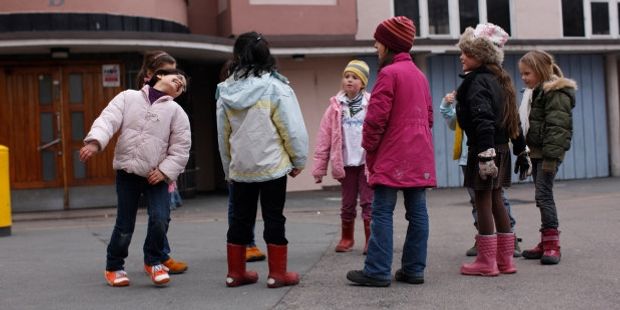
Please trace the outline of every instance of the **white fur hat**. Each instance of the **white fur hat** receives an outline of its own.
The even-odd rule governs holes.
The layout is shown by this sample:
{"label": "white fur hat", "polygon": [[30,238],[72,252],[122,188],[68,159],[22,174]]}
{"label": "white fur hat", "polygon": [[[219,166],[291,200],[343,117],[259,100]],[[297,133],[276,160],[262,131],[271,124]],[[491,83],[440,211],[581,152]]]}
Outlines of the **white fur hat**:
{"label": "white fur hat", "polygon": [[509,35],[500,27],[491,23],[487,23],[485,24],[478,24],[475,29],[468,27],[461,36],[457,46],[468,55],[484,63],[492,63],[500,65],[502,64],[504,58],[503,47],[508,39]]}

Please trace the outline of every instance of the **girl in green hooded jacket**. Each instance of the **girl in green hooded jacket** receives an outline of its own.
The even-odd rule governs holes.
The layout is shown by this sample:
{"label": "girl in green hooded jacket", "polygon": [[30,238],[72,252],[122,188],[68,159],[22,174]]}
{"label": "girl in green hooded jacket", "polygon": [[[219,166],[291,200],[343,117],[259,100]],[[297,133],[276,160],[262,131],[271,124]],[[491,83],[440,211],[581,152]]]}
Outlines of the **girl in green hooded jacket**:
{"label": "girl in green hooded jacket", "polygon": [[524,55],[519,62],[519,70],[523,81],[527,87],[533,89],[531,101],[524,111],[528,116],[524,129],[532,163],[532,174],[535,186],[535,200],[541,214],[541,242],[532,249],[523,251],[522,255],[527,259],[540,259],[542,264],[555,264],[559,263],[561,256],[560,250],[557,211],[553,195],[553,184],[559,166],[563,160],[566,152],[570,147],[572,135],[572,110],[575,105],[575,92],[577,88],[576,82],[570,79],[564,78],[562,71],[549,53],[539,50],[533,50]]}

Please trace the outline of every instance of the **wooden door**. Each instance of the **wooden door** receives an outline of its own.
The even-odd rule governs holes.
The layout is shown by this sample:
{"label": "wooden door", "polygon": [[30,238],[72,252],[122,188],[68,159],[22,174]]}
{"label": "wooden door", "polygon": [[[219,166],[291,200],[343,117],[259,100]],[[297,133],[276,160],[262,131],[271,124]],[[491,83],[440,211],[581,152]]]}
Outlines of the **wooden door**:
{"label": "wooden door", "polygon": [[121,91],[121,87],[103,88],[102,83],[101,64],[22,67],[6,68],[2,75],[3,84],[0,88],[5,90],[6,95],[0,108],[4,119],[8,119],[8,125],[3,126],[0,141],[8,145],[10,150],[11,182],[11,189],[60,189],[53,195],[61,195],[66,209],[69,205],[69,188],[75,186],[112,184],[114,180],[114,172],[112,168],[114,141],[110,143],[109,147],[86,165],[79,161],[79,150],[83,145],[82,140],[90,128],[93,121],[112,98]]}

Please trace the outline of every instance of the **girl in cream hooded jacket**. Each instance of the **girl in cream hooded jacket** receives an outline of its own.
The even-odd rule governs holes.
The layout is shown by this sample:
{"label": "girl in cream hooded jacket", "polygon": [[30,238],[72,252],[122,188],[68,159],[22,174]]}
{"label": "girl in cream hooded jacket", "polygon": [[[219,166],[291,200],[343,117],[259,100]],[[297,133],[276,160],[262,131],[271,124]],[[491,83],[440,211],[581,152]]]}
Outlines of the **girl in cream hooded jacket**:
{"label": "girl in cream hooded jacket", "polygon": [[304,121],[295,95],[286,78],[275,71],[271,73],[266,73],[258,77],[253,76],[236,80],[233,75],[218,85],[217,95],[217,120],[219,149],[226,179],[241,182],[261,182],[276,179],[287,174],[294,168],[303,169],[306,163],[308,139]]}

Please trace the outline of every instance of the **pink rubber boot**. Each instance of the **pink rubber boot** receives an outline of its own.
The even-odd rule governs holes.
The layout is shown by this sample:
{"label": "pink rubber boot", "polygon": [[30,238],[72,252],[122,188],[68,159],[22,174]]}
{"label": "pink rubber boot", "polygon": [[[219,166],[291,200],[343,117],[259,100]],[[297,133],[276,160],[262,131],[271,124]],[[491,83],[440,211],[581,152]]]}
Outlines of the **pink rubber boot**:
{"label": "pink rubber boot", "polygon": [[513,258],[514,253],[515,235],[514,233],[497,233],[497,263],[499,271],[504,274],[509,274],[516,273],[517,271]]}
{"label": "pink rubber boot", "polygon": [[461,273],[465,275],[494,276],[499,275],[499,270],[497,264],[497,236],[495,235],[477,235],[476,239],[478,247],[478,253],[474,262],[469,264],[463,264],[461,268]]}

